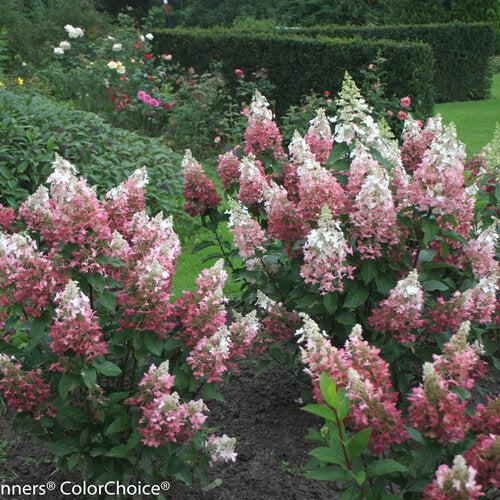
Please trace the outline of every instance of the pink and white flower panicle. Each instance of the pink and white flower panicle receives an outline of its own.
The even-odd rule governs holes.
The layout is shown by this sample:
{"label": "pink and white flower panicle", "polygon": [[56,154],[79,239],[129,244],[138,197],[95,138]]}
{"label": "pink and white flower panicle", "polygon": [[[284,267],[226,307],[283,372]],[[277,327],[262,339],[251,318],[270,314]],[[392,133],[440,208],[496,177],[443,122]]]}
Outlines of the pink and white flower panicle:
{"label": "pink and white flower panicle", "polygon": [[304,139],[308,144],[318,163],[323,164],[328,160],[333,146],[333,136],[328,118],[326,117],[325,110],[320,108],[316,111],[316,115],[310,122],[310,126]]}
{"label": "pink and white flower panicle", "polygon": [[225,434],[221,436],[210,435],[204,443],[205,449],[210,458],[210,464],[212,466],[219,462],[235,462],[237,457],[237,453],[235,453],[236,438],[231,438]]}
{"label": "pink and white flower panicle", "polygon": [[322,295],[343,289],[343,280],[347,278],[351,279],[354,268],[347,264],[347,256],[352,253],[346,242],[339,222],[334,220],[328,207],[324,206],[319,217],[317,229],[311,230],[304,245],[304,263],[301,269],[300,273],[305,282],[318,285]]}
{"label": "pink and white flower panicle", "polygon": [[55,320],[50,329],[49,336],[52,340],[49,346],[56,355],[60,356],[70,351],[88,361],[107,352],[107,344],[103,339],[103,334],[90,304],[89,298],[80,290],[76,282],[70,280],[64,289],[56,295],[55,302],[57,306]]}
{"label": "pink and white flower panicle", "polygon": [[426,321],[422,319],[422,313],[424,302],[424,294],[419,282],[417,271],[413,269],[407,277],[399,281],[394,289],[390,291],[389,297],[381,302],[378,308],[373,311],[369,319],[370,323],[377,331],[384,332],[389,332],[400,342],[405,343],[414,341],[416,337],[413,331],[424,326]]}
{"label": "pink and white flower panicle", "polygon": [[481,485],[477,484],[476,480],[477,470],[468,465],[463,456],[458,455],[454,458],[452,468],[445,464],[439,466],[436,472],[434,481],[426,487],[424,491],[423,498],[430,500],[472,500],[484,496]]}

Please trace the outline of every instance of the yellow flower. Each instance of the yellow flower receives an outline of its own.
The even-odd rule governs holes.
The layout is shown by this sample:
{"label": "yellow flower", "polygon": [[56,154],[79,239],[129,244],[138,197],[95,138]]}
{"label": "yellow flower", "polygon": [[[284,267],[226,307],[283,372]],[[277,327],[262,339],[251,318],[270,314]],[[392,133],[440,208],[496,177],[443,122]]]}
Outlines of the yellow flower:
{"label": "yellow flower", "polygon": [[20,77],[17,77],[16,82],[19,86],[23,86],[24,84],[24,79]]}
{"label": "yellow flower", "polygon": [[0,89],[5,87],[5,83],[2,81],[0,81]]}

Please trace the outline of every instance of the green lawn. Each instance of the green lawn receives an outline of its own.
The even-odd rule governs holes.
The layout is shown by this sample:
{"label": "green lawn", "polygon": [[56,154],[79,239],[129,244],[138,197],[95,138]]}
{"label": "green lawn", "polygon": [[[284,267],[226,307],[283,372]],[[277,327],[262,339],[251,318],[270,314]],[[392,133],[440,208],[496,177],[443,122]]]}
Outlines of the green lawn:
{"label": "green lawn", "polygon": [[480,151],[481,148],[491,140],[495,128],[495,124],[500,122],[500,73],[496,73],[493,78],[492,95],[490,99],[479,101],[455,102],[436,105],[435,109],[435,113],[439,113],[443,116],[445,123],[454,122],[457,128],[459,138],[466,144],[467,152],[469,156]]}

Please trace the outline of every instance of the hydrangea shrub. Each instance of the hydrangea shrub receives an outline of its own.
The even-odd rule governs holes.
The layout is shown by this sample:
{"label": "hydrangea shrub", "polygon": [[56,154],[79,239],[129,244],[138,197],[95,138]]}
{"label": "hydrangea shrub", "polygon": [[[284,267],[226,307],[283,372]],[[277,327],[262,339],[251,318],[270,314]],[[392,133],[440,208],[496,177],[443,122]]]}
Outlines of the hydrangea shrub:
{"label": "hydrangea shrub", "polygon": [[[475,410],[469,401],[475,385],[485,374],[487,363],[498,367],[496,335],[498,276],[496,218],[498,157],[495,143],[469,166],[453,125],[444,126],[440,117],[429,118],[425,124],[407,115],[400,141],[372,117],[372,111],[348,74],[336,101],[337,115],[329,121],[321,108],[303,137],[297,130],[286,150],[266,99],[259,92],[254,96],[243,141],[219,157],[218,169],[228,204],[222,205],[201,169],[197,186],[192,187],[190,169],[185,168],[186,206],[200,206],[198,213],[212,230],[227,222],[233,243],[210,239],[201,246],[218,245],[241,285],[243,306],[251,310],[257,305],[271,358],[283,360],[299,373],[302,365],[312,384],[312,396],[320,406],[325,404],[319,383],[325,373],[345,395],[350,410],[342,417],[349,432],[371,431],[362,450],[364,457],[394,456],[407,467],[406,472],[380,484],[371,480],[366,483],[376,495],[388,494],[387,486],[393,482],[411,499],[429,485],[423,498],[475,498],[498,482],[498,469],[493,474],[493,483],[472,466],[487,456],[497,456],[495,421],[499,405],[493,400]],[[365,498],[366,473],[356,476],[367,464],[361,459],[340,464],[351,479],[358,482],[352,498]],[[463,496],[446,496],[455,475],[463,477]],[[442,462],[450,463],[457,454],[452,470],[442,464],[431,486],[433,471]],[[493,414],[482,428],[475,423],[481,413]],[[335,429],[326,429],[327,439],[334,440]],[[300,354],[294,358],[286,360],[289,352]],[[234,245],[239,256],[228,250]],[[464,467],[462,453],[470,465]]]}
{"label": "hydrangea shrub", "polygon": [[0,259],[0,320],[3,328],[0,343],[0,395],[14,415],[14,427],[37,434],[63,467],[80,470],[85,477],[101,483],[111,480],[156,482],[170,478],[190,483],[193,472],[205,484],[208,480],[205,469],[219,461],[235,461],[235,439],[215,434],[207,425],[209,400],[221,398],[212,382],[219,381],[228,370],[237,370],[237,364],[259,340],[260,324],[254,311],[244,316],[227,310],[223,289],[227,275],[221,261],[202,271],[196,281],[196,290],[174,300],[170,289],[181,247],[170,217],[147,215],[144,199],[147,174],[145,167],[137,170],[126,181],[109,191],[102,200],[69,162],[57,155],[48,182],[25,200],[17,212],[1,208]]}

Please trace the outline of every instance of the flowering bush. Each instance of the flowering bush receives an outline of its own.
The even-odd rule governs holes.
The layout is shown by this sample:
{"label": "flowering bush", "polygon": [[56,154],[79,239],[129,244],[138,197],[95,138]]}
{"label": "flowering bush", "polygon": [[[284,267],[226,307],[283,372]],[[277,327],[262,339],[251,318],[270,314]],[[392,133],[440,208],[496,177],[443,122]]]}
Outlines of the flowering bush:
{"label": "flowering bush", "polygon": [[[496,143],[485,153],[481,168],[474,172],[466,169],[464,146],[458,141],[453,125],[444,127],[439,116],[429,119],[425,125],[406,115],[401,143],[372,117],[372,110],[348,74],[335,103],[337,115],[329,120],[320,108],[303,137],[296,131],[285,153],[282,137],[265,97],[256,92],[249,111],[243,142],[219,158],[218,169],[228,202],[228,212],[206,185],[202,168],[197,163],[199,187],[189,184],[186,200],[216,233],[216,238],[199,244],[204,248],[218,245],[242,288],[243,306],[249,309],[257,302],[262,314],[263,335],[271,358],[286,360],[287,344],[294,344],[294,331],[299,336],[300,358],[312,383],[312,394],[321,409],[330,402],[320,393],[321,374],[326,373],[344,393],[350,409],[342,417],[349,432],[365,432],[360,452],[340,464],[349,481],[354,481],[353,498],[368,498],[367,491],[377,495],[387,494],[387,485],[394,482],[409,498],[430,483],[436,466],[471,448],[478,458],[485,453],[478,440],[478,430],[468,419],[470,391],[485,372],[485,359],[497,366],[495,334],[498,265],[495,259],[495,208],[490,187],[495,175]],[[387,481],[370,480],[363,468],[362,452],[367,457],[394,456],[408,471]],[[340,463],[323,454],[317,463],[324,479],[339,479],[340,473],[323,463]],[[221,240],[216,227],[227,222],[240,258],[234,258],[230,243]],[[487,491],[492,485],[483,479],[472,491]],[[332,447],[338,432],[332,428],[328,438]],[[400,106],[407,109],[410,99],[402,99]],[[296,360],[285,361],[288,366],[297,368]],[[479,432],[486,435],[495,431],[488,427]],[[184,177],[193,181],[187,168]],[[470,473],[470,486],[477,473]],[[469,457],[471,464],[481,459]]]}
{"label": "flowering bush", "polygon": [[14,414],[15,427],[37,433],[64,468],[80,470],[85,477],[98,481],[143,479],[150,483],[170,478],[190,482],[193,471],[202,482],[209,480],[203,469],[219,461],[235,461],[235,439],[215,436],[204,426],[208,416],[207,401],[221,397],[211,382],[220,380],[228,370],[237,370],[237,363],[259,339],[260,324],[254,311],[244,316],[227,311],[223,288],[227,276],[220,261],[200,274],[196,281],[197,288],[172,302],[171,286],[181,245],[169,219],[161,213],[151,218],[145,211],[146,168],[140,169],[100,200],[84,178],[79,178],[73,165],[57,155],[46,187],[42,186],[22,203],[17,215],[3,209],[0,237],[0,319],[3,333],[0,344],[0,394]]}

